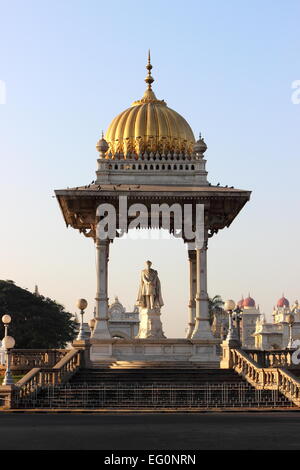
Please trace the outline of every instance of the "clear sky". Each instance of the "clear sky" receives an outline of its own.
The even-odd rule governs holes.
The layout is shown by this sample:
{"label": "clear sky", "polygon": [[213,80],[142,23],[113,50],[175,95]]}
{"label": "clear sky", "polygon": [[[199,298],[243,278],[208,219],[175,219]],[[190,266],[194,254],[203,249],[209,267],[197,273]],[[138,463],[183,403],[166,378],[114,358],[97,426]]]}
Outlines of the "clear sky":
{"label": "clear sky", "polygon": [[[1,208],[0,252],[0,279],[11,279],[32,291],[37,283],[40,291],[64,304],[72,312],[77,298],[86,297],[89,303],[87,318],[92,314],[95,289],[95,260],[92,242],[70,228],[67,230],[52,190],[87,184],[94,179],[97,154],[94,144],[115,116],[143,95],[147,49],[151,47],[155,94],[186,118],[196,135],[201,130],[209,147],[206,155],[210,181],[253,191],[251,200],[229,229],[225,229],[210,241],[208,253],[209,269],[209,294],[237,300],[250,292],[263,311],[270,315],[274,304],[283,292],[291,302],[300,297],[299,272],[300,263],[299,246],[300,221],[299,212],[299,154],[300,106],[292,103],[292,82],[300,79],[300,38],[299,33],[300,1],[257,0],[245,1],[155,0],[151,1],[41,0],[1,0],[0,79],[6,86],[6,104],[0,104]],[[112,244],[110,257],[109,294],[111,299],[116,293],[127,308],[132,308],[136,298],[140,272],[146,259],[151,259],[160,276],[165,304],[162,317],[167,336],[183,336],[188,316],[188,271],[187,254],[182,241],[118,241]]]}

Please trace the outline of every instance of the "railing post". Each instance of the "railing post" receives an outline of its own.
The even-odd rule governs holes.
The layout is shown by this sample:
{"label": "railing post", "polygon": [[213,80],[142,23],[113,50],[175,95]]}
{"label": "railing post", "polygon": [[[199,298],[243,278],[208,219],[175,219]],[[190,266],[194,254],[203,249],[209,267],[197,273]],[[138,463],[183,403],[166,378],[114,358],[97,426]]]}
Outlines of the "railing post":
{"label": "railing post", "polygon": [[89,340],[77,340],[72,343],[73,348],[74,348],[81,352],[78,356],[78,366],[89,368],[91,364],[90,357],[90,352],[91,344]]}
{"label": "railing post", "polygon": [[222,358],[220,362],[220,368],[226,369],[234,367],[233,366],[233,354],[232,350],[233,350],[238,347],[238,342],[233,340],[225,340],[221,343],[222,353]]}
{"label": "railing post", "polygon": [[5,386],[0,386],[0,396],[3,404],[4,404],[3,408],[5,409],[9,409],[13,408],[14,400],[14,395],[15,385],[3,385]]}

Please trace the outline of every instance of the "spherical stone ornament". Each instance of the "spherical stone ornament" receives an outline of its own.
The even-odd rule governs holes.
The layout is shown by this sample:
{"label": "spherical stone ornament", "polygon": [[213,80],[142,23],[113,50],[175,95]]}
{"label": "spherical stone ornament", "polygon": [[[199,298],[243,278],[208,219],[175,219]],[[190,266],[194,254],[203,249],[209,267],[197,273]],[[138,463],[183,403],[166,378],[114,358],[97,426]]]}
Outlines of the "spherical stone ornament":
{"label": "spherical stone ornament", "polygon": [[109,146],[107,142],[102,135],[102,138],[97,142],[96,147],[97,151],[102,153],[106,153],[109,148]]}
{"label": "spherical stone ornament", "polygon": [[15,345],[15,341],[13,337],[9,336],[5,336],[2,340],[2,346],[6,349],[12,349]]}
{"label": "spherical stone ornament", "polygon": [[294,315],[290,314],[288,316],[287,314],[286,320],[289,324],[293,324],[295,320],[294,317]]}
{"label": "spherical stone ornament", "polygon": [[9,324],[11,322],[11,318],[10,315],[6,314],[2,316],[2,322],[5,324]]}
{"label": "spherical stone ornament", "polygon": [[202,139],[200,134],[199,140],[195,143],[193,147],[193,151],[197,154],[204,154],[206,152],[207,148],[207,146],[203,138]]}
{"label": "spherical stone ornament", "polygon": [[225,301],[224,307],[225,311],[230,311],[234,310],[235,306],[236,305],[234,301],[230,299],[230,300]]}
{"label": "spherical stone ornament", "polygon": [[77,302],[77,307],[81,310],[85,310],[87,308],[88,302],[87,303],[86,299],[79,299]]}

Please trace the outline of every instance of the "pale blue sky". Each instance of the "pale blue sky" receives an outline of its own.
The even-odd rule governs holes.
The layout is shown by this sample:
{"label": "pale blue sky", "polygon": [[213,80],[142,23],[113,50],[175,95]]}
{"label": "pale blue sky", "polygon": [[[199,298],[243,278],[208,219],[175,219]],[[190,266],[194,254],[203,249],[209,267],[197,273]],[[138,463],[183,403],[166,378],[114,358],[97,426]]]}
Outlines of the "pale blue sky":
{"label": "pale blue sky", "polygon": [[[37,282],[42,293],[57,299],[73,312],[77,297],[86,297],[90,303],[89,316],[92,310],[95,287],[95,265],[92,242],[71,229],[66,229],[56,200],[51,197],[54,189],[87,184],[93,179],[97,155],[94,144],[115,116],[143,94],[147,49],[151,47],[155,94],[186,118],[196,134],[201,130],[209,147],[206,156],[210,182],[253,190],[252,198],[233,224],[211,240],[209,250],[209,294],[238,299],[250,291],[263,310],[270,314],[273,305],[283,292],[292,301],[300,297],[299,260],[299,149],[300,105],[291,104],[292,82],[300,78],[299,1],[198,1],[98,1],[12,0],[8,2],[1,1],[0,56],[0,79],[6,82],[8,102],[0,107],[1,203],[1,254],[0,279],[13,279],[19,284],[32,290]],[[183,335],[187,317],[188,289],[186,252],[180,241],[151,243],[118,241],[112,245],[110,261],[110,297],[117,293],[128,308],[135,302],[140,269],[149,257],[160,274],[165,302],[163,317],[166,332],[170,337]]]}

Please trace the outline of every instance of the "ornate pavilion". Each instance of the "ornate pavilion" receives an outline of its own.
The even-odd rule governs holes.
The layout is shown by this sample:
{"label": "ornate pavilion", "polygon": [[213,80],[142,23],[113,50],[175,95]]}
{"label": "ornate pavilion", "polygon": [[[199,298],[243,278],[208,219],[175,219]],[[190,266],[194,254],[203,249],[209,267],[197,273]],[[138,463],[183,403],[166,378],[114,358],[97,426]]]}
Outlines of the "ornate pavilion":
{"label": "ornate pavilion", "polygon": [[[153,78],[151,74],[152,67],[149,53],[146,80],[147,87],[143,97],[113,119],[105,134],[101,137],[96,146],[98,153],[96,179],[93,183],[83,186],[55,191],[66,225],[78,230],[95,242],[97,265],[96,320],[91,340],[91,357],[95,362],[111,358],[141,359],[157,357],[184,359],[216,363],[218,342],[212,334],[209,321],[207,285],[207,252],[209,238],[225,227],[229,227],[250,197],[250,191],[213,185],[207,180],[206,161],[204,157],[207,147],[202,136],[196,141],[190,125],[180,114],[168,107],[166,102],[157,98],[152,88]],[[127,340],[123,339],[112,339],[108,326],[108,271],[109,249],[113,239],[100,239],[97,235],[97,225],[99,218],[96,211],[99,204],[110,203],[114,208],[119,216],[121,211],[120,196],[127,196],[128,209],[141,202],[150,210],[153,205],[178,204],[183,208],[188,203],[192,208],[192,226],[195,227],[198,204],[204,206],[204,242],[199,248],[182,234],[183,241],[188,244],[188,253],[190,292],[188,307],[188,338],[175,340],[156,338]],[[134,218],[129,209],[127,219],[121,223],[118,216],[116,237],[128,231],[128,225]],[[155,225],[152,219],[148,218],[148,228],[162,228],[162,218],[158,210]],[[174,218],[171,214],[170,232],[174,232]]]}

